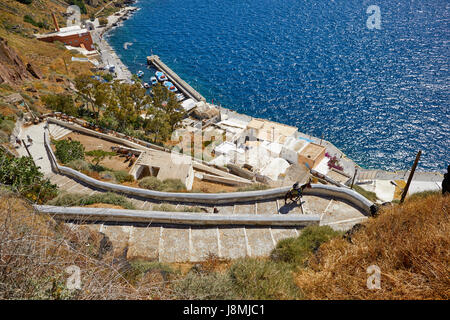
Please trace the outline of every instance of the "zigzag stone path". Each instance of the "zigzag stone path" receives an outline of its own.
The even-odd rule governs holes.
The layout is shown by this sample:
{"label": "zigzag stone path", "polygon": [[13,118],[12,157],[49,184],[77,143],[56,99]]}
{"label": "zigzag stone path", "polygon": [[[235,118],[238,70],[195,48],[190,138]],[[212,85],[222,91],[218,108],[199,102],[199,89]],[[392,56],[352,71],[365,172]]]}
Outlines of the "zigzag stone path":
{"label": "zigzag stone path", "polygon": [[[194,262],[204,260],[210,253],[222,258],[227,258],[231,259],[248,256],[252,257],[267,256],[281,239],[298,236],[301,231],[299,227],[284,227],[212,226],[198,227],[200,226],[112,223],[90,223],[85,225],[108,236],[113,244],[115,254],[120,255],[126,253],[127,258],[141,258],[166,262],[180,262],[189,261]],[[329,225],[336,230],[345,230],[367,218],[359,210],[344,202],[329,198],[324,198],[313,196],[304,196],[302,206],[294,204],[285,205],[283,199],[275,199],[263,201],[254,201],[247,203],[216,205],[219,214],[256,214],[261,215],[284,214],[317,214],[321,216],[320,225]],[[25,138],[28,133],[33,139],[33,143],[29,148],[35,162],[52,182],[58,185],[61,190],[92,195],[103,191],[86,185],[64,175],[53,173],[50,164],[43,142],[43,124],[22,129],[21,137]],[[127,196],[137,209],[150,210],[162,201]],[[201,205],[205,212],[200,214],[213,214],[214,206],[209,204]],[[68,133],[56,127],[49,128],[59,137]],[[26,150],[22,147],[18,149],[20,154],[26,155]],[[71,227],[76,228],[81,225],[68,223]],[[188,204],[172,203],[177,206],[188,206]]]}

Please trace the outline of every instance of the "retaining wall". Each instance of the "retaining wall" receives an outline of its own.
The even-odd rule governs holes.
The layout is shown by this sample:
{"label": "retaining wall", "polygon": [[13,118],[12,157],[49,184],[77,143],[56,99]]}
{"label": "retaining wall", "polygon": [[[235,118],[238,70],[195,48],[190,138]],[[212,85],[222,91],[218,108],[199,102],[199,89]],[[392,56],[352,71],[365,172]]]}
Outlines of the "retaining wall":
{"label": "retaining wall", "polygon": [[35,205],[35,208],[39,214],[51,215],[54,219],[68,221],[72,220],[84,222],[117,222],[140,223],[182,224],[185,225],[248,225],[256,226],[307,226],[313,224],[319,224],[320,220],[320,215],[267,215],[239,214],[227,215],[190,213],[149,211],[117,209],[70,207],[63,207]]}

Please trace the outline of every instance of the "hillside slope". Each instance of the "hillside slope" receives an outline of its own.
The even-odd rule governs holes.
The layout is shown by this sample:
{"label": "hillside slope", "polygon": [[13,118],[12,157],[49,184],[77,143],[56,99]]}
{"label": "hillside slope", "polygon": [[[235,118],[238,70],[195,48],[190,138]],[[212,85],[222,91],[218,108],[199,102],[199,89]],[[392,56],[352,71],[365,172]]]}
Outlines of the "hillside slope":
{"label": "hillside slope", "polygon": [[[369,220],[364,226],[352,236],[351,242],[344,239],[335,239],[321,246],[318,252],[310,262],[309,268],[300,270],[296,277],[296,282],[307,298],[314,299],[450,299],[450,222],[449,218],[450,196],[442,197],[439,193],[423,198],[411,199],[402,205],[383,209],[378,218]],[[365,270],[372,265],[378,266],[381,271],[381,289],[367,289],[367,280],[370,275]]]}

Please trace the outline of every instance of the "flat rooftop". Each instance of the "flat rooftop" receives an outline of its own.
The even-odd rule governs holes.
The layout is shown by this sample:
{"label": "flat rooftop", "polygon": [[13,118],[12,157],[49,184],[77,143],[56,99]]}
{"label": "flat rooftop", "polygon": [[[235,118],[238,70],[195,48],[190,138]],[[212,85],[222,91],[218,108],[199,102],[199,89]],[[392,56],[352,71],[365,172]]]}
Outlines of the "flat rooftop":
{"label": "flat rooftop", "polygon": [[315,160],[325,149],[325,147],[313,143],[309,143],[306,147],[304,147],[300,153],[303,156],[309,159]]}

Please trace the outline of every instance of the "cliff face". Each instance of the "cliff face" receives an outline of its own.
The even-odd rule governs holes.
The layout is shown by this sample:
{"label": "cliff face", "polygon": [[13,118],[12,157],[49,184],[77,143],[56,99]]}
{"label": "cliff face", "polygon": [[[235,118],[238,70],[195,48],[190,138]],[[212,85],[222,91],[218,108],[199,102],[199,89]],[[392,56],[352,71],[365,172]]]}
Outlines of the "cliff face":
{"label": "cliff face", "polygon": [[37,67],[30,63],[25,64],[14,49],[9,46],[7,41],[0,37],[0,83],[6,83],[14,85],[20,83],[25,80],[30,78],[30,76],[40,79],[43,77],[41,71]]}
{"label": "cliff face", "polygon": [[21,83],[24,80],[29,78],[30,76],[25,64],[17,54],[15,50],[9,46],[6,40],[0,37],[0,83],[17,84]]}

